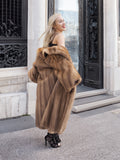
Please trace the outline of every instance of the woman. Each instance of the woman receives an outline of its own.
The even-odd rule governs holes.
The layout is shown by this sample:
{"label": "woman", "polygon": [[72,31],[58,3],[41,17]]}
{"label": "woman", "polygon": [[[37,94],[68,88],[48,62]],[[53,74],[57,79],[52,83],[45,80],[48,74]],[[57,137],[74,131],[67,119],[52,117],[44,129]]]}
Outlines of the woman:
{"label": "woman", "polygon": [[55,45],[62,46],[60,45],[65,46],[65,40],[62,32],[66,30],[65,24],[64,20],[60,14],[56,14],[52,15],[49,19],[48,26],[45,33],[44,32],[45,36],[43,44],[43,47],[46,47]]}
{"label": "woman", "polygon": [[36,83],[37,83],[37,89],[36,112],[36,126],[42,129],[47,129],[48,131],[47,135],[45,137],[45,144],[49,143],[51,147],[56,148],[60,146],[61,139],[59,138],[59,134],[63,133],[64,129],[65,130],[70,113],[73,102],[76,89],[76,85],[77,85],[81,82],[81,78],[79,74],[76,70],[73,64],[70,56],[69,53],[65,47],[65,40],[63,35],[62,32],[65,31],[65,23],[61,15],[59,14],[54,14],[54,15],[50,17],[49,21],[48,26],[45,32],[45,36],[43,46],[43,48],[39,48],[37,52],[37,56],[32,68],[29,72],[28,75],[31,80]]}

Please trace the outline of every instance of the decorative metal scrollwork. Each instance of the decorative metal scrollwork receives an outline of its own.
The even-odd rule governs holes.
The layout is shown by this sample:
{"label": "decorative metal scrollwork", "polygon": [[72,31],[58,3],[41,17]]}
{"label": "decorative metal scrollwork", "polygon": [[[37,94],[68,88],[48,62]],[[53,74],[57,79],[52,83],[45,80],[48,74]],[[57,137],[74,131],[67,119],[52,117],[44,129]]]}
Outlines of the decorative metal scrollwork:
{"label": "decorative metal scrollwork", "polygon": [[0,24],[0,36],[5,37],[20,37],[21,35],[21,29],[20,25],[17,26],[12,20],[8,19],[7,23],[3,22],[4,23]]}
{"label": "decorative metal scrollwork", "polygon": [[15,67],[26,66],[27,64],[27,12],[28,4],[27,0],[1,0],[0,3],[0,68],[11,67]]}
{"label": "decorative metal scrollwork", "polygon": [[22,20],[21,22],[22,14],[22,0],[6,0],[4,1],[0,1],[0,38],[1,36],[4,37],[20,37],[21,35],[21,28],[22,22],[21,24]]}
{"label": "decorative metal scrollwork", "polygon": [[98,0],[88,0],[87,6],[88,12],[88,38],[89,36],[88,43],[88,49],[89,55],[88,55],[90,60],[98,60]]}
{"label": "decorative metal scrollwork", "polygon": [[98,16],[98,0],[93,0],[95,1],[91,0],[88,0],[88,8],[90,16]]}
{"label": "decorative metal scrollwork", "polygon": [[26,45],[22,44],[24,45],[18,44],[13,44],[9,45],[10,44],[6,45],[0,45],[0,68],[5,67],[17,67],[23,65],[21,66],[26,66],[27,64],[26,50],[26,48],[27,50]]}

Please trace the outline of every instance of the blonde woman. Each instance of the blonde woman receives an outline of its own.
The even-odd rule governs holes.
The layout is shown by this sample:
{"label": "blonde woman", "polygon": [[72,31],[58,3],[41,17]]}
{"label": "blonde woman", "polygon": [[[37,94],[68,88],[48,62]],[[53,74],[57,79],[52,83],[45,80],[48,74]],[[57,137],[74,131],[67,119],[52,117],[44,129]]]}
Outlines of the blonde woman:
{"label": "blonde woman", "polygon": [[56,14],[52,15],[49,19],[48,26],[44,34],[45,34],[44,42],[43,43],[43,47],[53,46],[56,45],[61,46],[65,46],[65,41],[64,37],[63,32],[64,31],[66,30],[65,23],[63,17],[59,14]]}
{"label": "blonde woman", "polygon": [[[45,37],[43,43],[43,47],[50,47],[58,45],[59,46],[64,46],[65,48],[65,39],[63,34],[63,30],[64,31],[66,30],[65,23],[65,22],[62,16],[60,15],[62,14],[56,14],[52,15],[49,19],[48,26],[45,32]],[[49,143],[50,141],[52,147],[56,147],[55,148],[60,146],[61,144],[60,145],[61,139],[60,140],[59,136],[56,132],[55,134],[48,132],[47,136],[45,136],[45,141],[49,140]],[[50,137],[55,137],[54,139],[48,138]]]}
{"label": "blonde woman", "polygon": [[73,64],[70,56],[68,51],[65,47],[65,40],[63,35],[63,31],[65,31],[65,24],[64,20],[60,14],[53,14],[49,19],[48,27],[47,28],[44,34],[45,36],[43,44],[43,48],[39,48],[37,52],[37,56],[32,68],[28,73],[29,77],[33,82],[37,83],[37,89],[36,112],[36,126],[42,129],[47,129],[48,131],[47,135],[45,137],[45,144],[49,143],[51,147],[56,148],[60,146],[61,144],[61,139],[59,138],[59,134],[62,134],[66,127],[67,123],[71,110],[74,98],[76,87],[81,81],[81,78],[79,74],[76,70]]}

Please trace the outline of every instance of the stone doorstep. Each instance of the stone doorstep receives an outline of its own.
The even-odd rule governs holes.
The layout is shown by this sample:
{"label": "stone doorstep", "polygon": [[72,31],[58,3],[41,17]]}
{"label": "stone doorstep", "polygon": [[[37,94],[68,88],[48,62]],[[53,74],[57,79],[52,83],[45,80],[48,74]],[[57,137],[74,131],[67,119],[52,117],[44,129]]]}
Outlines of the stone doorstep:
{"label": "stone doorstep", "polygon": [[102,100],[90,103],[83,104],[81,105],[73,106],[72,111],[72,112],[76,113],[90,110],[102,107],[109,105],[115,104],[116,103],[120,103],[120,96],[116,96],[118,97],[111,98],[105,99],[107,100]]}
{"label": "stone doorstep", "polygon": [[107,92],[107,90],[105,89],[99,89],[97,90],[89,91],[79,92],[81,93],[76,93],[75,98],[76,99],[84,98],[92,96],[96,96],[102,94],[106,94]]}

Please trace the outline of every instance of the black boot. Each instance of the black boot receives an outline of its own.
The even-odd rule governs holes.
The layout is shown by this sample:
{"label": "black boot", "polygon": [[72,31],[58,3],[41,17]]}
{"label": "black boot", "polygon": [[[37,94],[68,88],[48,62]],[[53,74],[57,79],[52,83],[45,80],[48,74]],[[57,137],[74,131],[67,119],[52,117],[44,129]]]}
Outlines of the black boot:
{"label": "black boot", "polygon": [[45,137],[45,145],[47,145],[47,141],[53,149],[54,148],[60,147],[60,144],[56,141],[56,137],[55,134],[52,134],[48,133]]}
{"label": "black boot", "polygon": [[59,144],[61,141],[61,139],[60,139],[58,134],[56,132],[55,137],[56,140]]}

